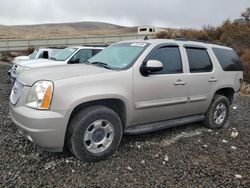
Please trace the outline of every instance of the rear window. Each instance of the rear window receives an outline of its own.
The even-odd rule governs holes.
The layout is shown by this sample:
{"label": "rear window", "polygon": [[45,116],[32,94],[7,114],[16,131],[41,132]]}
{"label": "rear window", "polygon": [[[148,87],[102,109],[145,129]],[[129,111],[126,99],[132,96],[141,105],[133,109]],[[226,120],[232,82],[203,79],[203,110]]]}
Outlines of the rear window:
{"label": "rear window", "polygon": [[190,70],[191,73],[207,72],[211,72],[213,68],[210,58],[206,50],[207,49],[191,48],[186,48],[186,50],[188,58]]}
{"label": "rear window", "polygon": [[237,55],[235,51],[226,49],[217,48],[213,48],[213,51],[217,58],[221,66],[224,71],[240,71],[242,70],[239,56]]}

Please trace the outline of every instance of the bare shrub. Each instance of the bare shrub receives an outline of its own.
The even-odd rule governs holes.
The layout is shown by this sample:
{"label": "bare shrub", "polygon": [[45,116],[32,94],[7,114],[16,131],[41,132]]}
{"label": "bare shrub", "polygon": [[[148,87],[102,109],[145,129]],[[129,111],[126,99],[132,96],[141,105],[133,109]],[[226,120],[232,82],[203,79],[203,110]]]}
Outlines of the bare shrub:
{"label": "bare shrub", "polygon": [[249,84],[250,82],[250,48],[245,50],[244,51],[241,57],[241,60],[244,72],[244,76],[245,82],[246,80]]}

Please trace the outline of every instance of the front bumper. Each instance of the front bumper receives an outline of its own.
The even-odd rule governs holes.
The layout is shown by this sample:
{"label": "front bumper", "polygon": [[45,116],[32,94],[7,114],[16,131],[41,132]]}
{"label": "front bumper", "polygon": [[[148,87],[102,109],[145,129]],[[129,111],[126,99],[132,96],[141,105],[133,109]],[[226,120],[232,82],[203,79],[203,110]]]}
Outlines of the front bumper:
{"label": "front bumper", "polygon": [[37,110],[22,106],[18,107],[14,107],[10,102],[10,116],[12,120],[16,125],[23,135],[29,140],[48,151],[55,152],[59,152],[63,151],[65,135],[67,125],[65,122],[64,117],[60,114],[56,112],[50,111],[43,111]]}

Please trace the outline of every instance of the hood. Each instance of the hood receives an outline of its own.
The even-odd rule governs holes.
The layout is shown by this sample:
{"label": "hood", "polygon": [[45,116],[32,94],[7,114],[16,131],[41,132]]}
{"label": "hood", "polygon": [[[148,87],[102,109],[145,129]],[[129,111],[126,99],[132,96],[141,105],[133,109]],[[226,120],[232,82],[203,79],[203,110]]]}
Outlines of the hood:
{"label": "hood", "polygon": [[30,67],[28,68],[38,67],[42,67],[43,65],[50,64],[54,62],[57,62],[52,60],[46,59],[35,59],[33,60],[27,60],[23,61],[19,61],[15,64],[25,67]]}
{"label": "hood", "polygon": [[80,64],[74,64],[72,65],[56,66],[52,67],[48,67],[33,69],[25,71],[26,72],[21,73],[17,79],[22,83],[28,86],[29,86],[33,85],[36,81],[41,80],[48,80],[53,81],[70,78],[84,76],[84,77],[91,76],[99,74],[108,73],[114,72],[114,70],[111,70],[96,66],[92,65]]}
{"label": "hood", "polygon": [[15,57],[14,60],[18,61],[25,60],[29,60],[29,56],[17,56],[19,57]]}

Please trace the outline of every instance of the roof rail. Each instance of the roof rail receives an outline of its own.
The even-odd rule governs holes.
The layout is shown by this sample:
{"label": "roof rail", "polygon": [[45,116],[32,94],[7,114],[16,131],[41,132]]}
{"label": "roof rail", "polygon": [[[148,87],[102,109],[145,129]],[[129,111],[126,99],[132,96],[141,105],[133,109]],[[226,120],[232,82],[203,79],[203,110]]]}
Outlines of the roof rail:
{"label": "roof rail", "polygon": [[174,40],[181,41],[190,41],[197,42],[210,43],[208,41],[204,40],[191,40],[184,38],[177,38]]}
{"label": "roof rail", "polygon": [[180,38],[182,37],[178,38],[175,38],[175,40],[180,41],[189,41],[185,38]]}
{"label": "roof rail", "polygon": [[108,47],[110,45],[108,44],[104,44],[100,45],[102,44],[98,45],[99,44],[95,45],[87,44],[82,46],[95,47]]}

